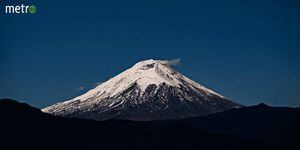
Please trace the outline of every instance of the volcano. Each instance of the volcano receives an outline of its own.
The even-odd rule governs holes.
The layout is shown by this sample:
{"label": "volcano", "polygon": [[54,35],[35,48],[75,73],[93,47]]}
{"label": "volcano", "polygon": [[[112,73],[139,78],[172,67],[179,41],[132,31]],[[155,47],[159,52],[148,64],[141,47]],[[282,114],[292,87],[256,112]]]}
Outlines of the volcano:
{"label": "volcano", "polygon": [[175,119],[180,119],[201,116],[214,113],[219,112],[233,108],[238,108],[243,106],[201,85],[190,79],[173,69],[169,61],[161,60],[155,60],[151,59],[136,63],[135,65],[116,76],[88,91],[87,93],[64,102],[60,102],[42,109],[43,112],[49,113],[55,115],[69,117],[75,117],[88,119],[101,120],[116,119],[142,121],[156,120]]}

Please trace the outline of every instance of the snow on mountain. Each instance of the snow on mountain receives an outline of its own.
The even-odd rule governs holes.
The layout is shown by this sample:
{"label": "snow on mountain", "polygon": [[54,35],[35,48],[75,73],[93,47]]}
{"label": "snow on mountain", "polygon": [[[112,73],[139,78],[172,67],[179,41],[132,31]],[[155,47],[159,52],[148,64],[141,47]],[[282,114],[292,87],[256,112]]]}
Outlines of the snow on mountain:
{"label": "snow on mountain", "polygon": [[56,115],[85,118],[98,120],[117,119],[142,120],[178,119],[204,115],[229,109],[235,107],[240,107],[242,106],[229,100],[225,97],[199,84],[176,71],[169,65],[168,61],[150,59],[139,62],[127,70],[99,85],[95,88],[80,96],[68,101],[58,103],[42,109],[42,111]]}

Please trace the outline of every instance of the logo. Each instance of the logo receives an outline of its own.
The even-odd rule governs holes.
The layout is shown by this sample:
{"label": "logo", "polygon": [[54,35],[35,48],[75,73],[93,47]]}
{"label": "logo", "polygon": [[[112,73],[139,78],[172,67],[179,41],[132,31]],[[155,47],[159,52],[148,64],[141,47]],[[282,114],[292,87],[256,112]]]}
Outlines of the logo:
{"label": "logo", "polygon": [[5,6],[5,13],[10,14],[26,14],[28,13],[33,14],[37,12],[37,7],[34,5],[26,5],[23,4],[19,5],[9,5]]}

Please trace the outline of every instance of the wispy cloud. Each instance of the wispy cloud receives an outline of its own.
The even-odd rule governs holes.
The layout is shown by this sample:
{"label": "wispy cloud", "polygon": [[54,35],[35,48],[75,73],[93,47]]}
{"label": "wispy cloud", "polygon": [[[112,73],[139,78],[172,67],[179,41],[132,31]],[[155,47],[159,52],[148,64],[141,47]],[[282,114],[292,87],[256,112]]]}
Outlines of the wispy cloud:
{"label": "wispy cloud", "polygon": [[85,87],[83,86],[81,86],[77,88],[76,91],[81,91],[85,89]]}
{"label": "wispy cloud", "polygon": [[93,84],[95,85],[93,86],[98,86],[104,82],[97,82]]}
{"label": "wispy cloud", "polygon": [[164,64],[170,66],[179,65],[181,63],[181,59],[180,58],[176,58],[178,59],[168,60],[163,61]]}

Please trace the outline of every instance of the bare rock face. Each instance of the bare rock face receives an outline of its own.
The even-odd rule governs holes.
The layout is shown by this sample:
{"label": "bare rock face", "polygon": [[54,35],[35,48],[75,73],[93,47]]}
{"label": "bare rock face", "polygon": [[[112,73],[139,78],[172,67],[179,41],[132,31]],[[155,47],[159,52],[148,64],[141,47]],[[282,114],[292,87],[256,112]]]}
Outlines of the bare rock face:
{"label": "bare rock face", "polygon": [[201,116],[243,106],[231,101],[225,97],[205,87],[186,77],[175,70],[165,61],[152,59],[139,62],[132,67],[84,94],[68,101],[58,103],[41,110],[44,112],[60,116],[75,117],[98,120],[119,119],[143,121],[152,120],[174,119],[178,119]]}

